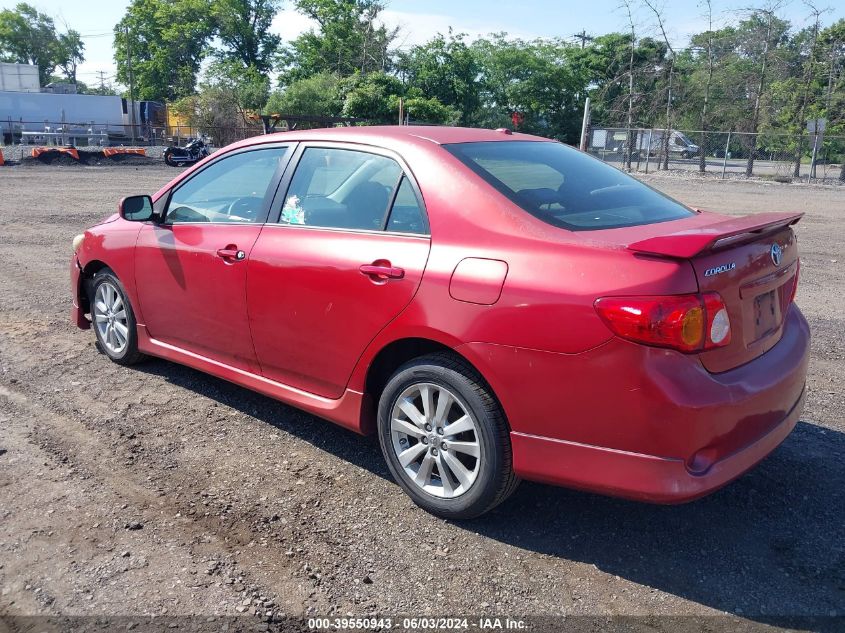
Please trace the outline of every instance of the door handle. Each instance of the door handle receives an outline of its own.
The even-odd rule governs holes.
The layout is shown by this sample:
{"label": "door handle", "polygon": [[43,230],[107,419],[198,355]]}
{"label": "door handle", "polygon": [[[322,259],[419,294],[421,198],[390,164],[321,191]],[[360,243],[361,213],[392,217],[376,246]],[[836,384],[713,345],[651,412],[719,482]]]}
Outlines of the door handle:
{"label": "door handle", "polygon": [[230,260],[241,261],[245,259],[245,251],[237,249],[237,247],[229,245],[225,248],[218,249],[216,252],[218,256],[224,259]]}
{"label": "door handle", "polygon": [[381,280],[392,279],[403,279],[406,271],[402,268],[392,266],[388,261],[384,263],[376,263],[359,266],[359,269],[362,274]]}

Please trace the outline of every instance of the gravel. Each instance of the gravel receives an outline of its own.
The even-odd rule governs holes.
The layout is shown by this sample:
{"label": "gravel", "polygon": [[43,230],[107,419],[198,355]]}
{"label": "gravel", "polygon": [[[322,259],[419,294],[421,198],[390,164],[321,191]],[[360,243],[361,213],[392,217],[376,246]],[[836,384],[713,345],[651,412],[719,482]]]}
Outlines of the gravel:
{"label": "gravel", "polygon": [[808,213],[797,228],[803,260],[798,302],[811,324],[814,336],[807,409],[795,432],[759,467],[716,494],[682,507],[652,506],[529,483],[487,517],[468,523],[449,523],[419,511],[390,479],[376,443],[242,388],[168,362],[153,360],[130,369],[118,367],[96,351],[93,335],[69,325],[68,263],[72,236],[112,212],[123,195],[155,191],[178,172],[174,168],[125,166],[65,168],[50,167],[0,168],[0,478],[0,615],[241,615],[269,623],[289,615],[646,615],[649,630],[673,630],[654,616],[731,616],[730,622],[785,624],[783,617],[845,614],[845,423],[843,417],[845,370],[845,275],[841,253],[845,231],[845,194],[841,188],[649,176],[647,182],[690,204],[729,213],[802,209]]}

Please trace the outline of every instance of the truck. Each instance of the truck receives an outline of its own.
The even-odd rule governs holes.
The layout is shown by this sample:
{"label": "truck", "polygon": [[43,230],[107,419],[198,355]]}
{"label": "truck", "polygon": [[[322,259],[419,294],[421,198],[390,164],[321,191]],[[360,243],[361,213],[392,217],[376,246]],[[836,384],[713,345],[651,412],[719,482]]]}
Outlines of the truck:
{"label": "truck", "polygon": [[[650,130],[640,129],[634,135],[636,148],[633,153],[645,159],[646,155],[653,157],[661,155],[665,150],[666,129],[654,129]],[[686,159],[697,157],[700,153],[700,147],[680,131],[669,129],[668,150],[670,158],[675,157]],[[618,151],[623,153],[627,143],[623,142],[619,147]]]}
{"label": "truck", "polygon": [[[638,156],[644,159],[647,155],[653,157],[662,154],[667,133],[666,129],[646,129],[639,128],[630,130],[634,148],[631,152],[632,156]],[[628,130],[617,128],[593,128],[590,146],[592,150],[600,149],[619,153],[624,155],[628,145]],[[702,150],[688,137],[678,130],[670,129],[668,146],[669,156],[675,158],[689,159],[698,156]]]}

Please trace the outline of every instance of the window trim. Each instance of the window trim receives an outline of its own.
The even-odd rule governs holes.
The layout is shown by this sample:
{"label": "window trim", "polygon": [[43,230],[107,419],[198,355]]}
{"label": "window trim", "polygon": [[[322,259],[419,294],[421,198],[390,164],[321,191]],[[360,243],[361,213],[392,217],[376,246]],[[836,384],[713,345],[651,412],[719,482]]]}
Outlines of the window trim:
{"label": "window trim", "polygon": [[[223,153],[218,156],[213,154],[213,159],[181,180],[167,192],[163,213],[159,224],[169,227],[185,225],[217,226],[246,225],[263,225],[267,223],[276,189],[284,176],[297,146],[296,142],[283,142],[276,141],[245,146]],[[254,222],[168,222],[167,218],[173,194],[182,188],[207,169],[225,159],[248,152],[279,148],[286,149],[268,185],[264,195],[261,211]]]}
{"label": "window trim", "polygon": [[[351,233],[384,234],[430,238],[430,224],[423,196],[412,171],[402,156],[391,150],[381,147],[359,143],[328,141],[308,141],[298,143],[287,164],[286,170],[278,185],[270,207],[270,212],[265,226],[279,226],[300,229],[325,230]],[[390,196],[383,220],[381,229],[356,229],[341,227],[325,227],[304,225],[284,224],[280,222],[283,203],[287,196],[292,180],[304,153],[309,148],[334,149],[367,153],[390,158],[399,165],[401,173]],[[420,209],[424,225],[424,233],[410,233],[386,230],[387,224],[403,177],[408,178]]]}

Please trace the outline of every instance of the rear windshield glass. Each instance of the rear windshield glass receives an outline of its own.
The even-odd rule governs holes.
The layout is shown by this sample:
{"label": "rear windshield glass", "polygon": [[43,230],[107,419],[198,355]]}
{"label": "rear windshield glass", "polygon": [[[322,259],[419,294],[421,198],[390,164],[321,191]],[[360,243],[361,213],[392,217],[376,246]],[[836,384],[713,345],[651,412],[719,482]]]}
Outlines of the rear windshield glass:
{"label": "rear windshield glass", "polygon": [[689,209],[615,168],[576,150],[556,142],[503,141],[447,144],[445,148],[494,187],[526,211],[552,225],[572,230],[597,230],[663,222],[694,215]]}

